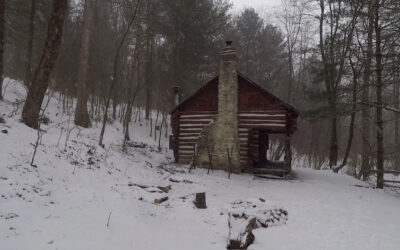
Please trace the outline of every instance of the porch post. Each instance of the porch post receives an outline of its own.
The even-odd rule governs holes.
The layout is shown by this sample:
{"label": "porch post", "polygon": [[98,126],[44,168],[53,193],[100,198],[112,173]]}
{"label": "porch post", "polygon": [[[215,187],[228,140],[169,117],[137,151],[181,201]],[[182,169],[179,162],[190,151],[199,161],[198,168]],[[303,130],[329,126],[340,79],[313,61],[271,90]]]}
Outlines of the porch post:
{"label": "porch post", "polygon": [[284,143],[285,145],[285,154],[284,158],[285,168],[286,170],[291,171],[292,167],[292,160],[291,143],[291,135],[288,131],[285,135]]}

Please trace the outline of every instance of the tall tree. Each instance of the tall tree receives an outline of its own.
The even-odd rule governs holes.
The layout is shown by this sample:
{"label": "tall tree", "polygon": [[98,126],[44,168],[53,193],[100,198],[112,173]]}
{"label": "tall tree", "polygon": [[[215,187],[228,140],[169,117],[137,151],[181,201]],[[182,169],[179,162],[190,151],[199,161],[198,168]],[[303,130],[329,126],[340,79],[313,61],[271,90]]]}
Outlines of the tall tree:
{"label": "tall tree", "polygon": [[287,54],[285,50],[284,37],[280,30],[276,27],[270,24],[264,22],[254,9],[249,8],[244,10],[241,14],[234,19],[234,25],[231,32],[233,37],[238,54],[240,58],[239,63],[239,70],[249,76],[254,80],[266,87],[273,88],[275,93],[284,95],[287,91],[286,85],[280,83],[284,82],[287,78]]}
{"label": "tall tree", "polygon": [[5,21],[4,17],[5,13],[5,0],[0,0],[0,99],[4,98],[3,97],[3,92],[2,94],[3,88],[2,88],[4,77],[3,78],[4,71],[4,32],[5,24],[4,26]]}
{"label": "tall tree", "polygon": [[[394,131],[395,151],[397,152],[394,157],[395,157],[395,168],[400,171],[400,156],[398,152],[400,152],[400,114],[396,112],[395,116],[394,127]],[[394,86],[394,100],[395,98],[394,104],[395,109],[400,110],[400,76],[399,67],[398,65],[397,69],[395,81]]]}
{"label": "tall tree", "polygon": [[153,77],[153,42],[154,44],[153,38],[150,38],[148,34],[147,43],[146,41],[147,53],[146,51],[147,57],[145,69],[146,85],[146,98],[145,113],[145,117],[147,120],[150,119],[151,114],[152,98]]}
{"label": "tall tree", "polygon": [[145,15],[145,19],[146,25],[144,32],[146,37],[146,55],[145,78],[145,90],[146,94],[145,107],[145,117],[148,121],[150,119],[152,106],[154,101],[153,102],[153,98],[154,90],[153,92],[154,80],[153,64],[154,50],[154,40],[155,31],[157,27],[156,21],[155,21],[158,17],[157,15],[158,9],[156,8],[157,2],[153,0],[154,1],[146,1],[144,8]]}
{"label": "tall tree", "polygon": [[[382,77],[382,58],[381,41],[382,43],[380,20],[380,8],[381,4],[380,0],[374,0],[374,13],[375,15],[374,24],[376,39],[375,38],[376,46],[376,50],[375,54],[376,60],[376,121],[377,151],[377,171],[378,169],[377,177],[377,188],[383,188],[383,174],[384,156],[383,133],[383,111],[382,104],[383,106],[382,95],[383,84]],[[382,0],[383,5],[384,0]]]}
{"label": "tall tree", "polygon": [[356,66],[355,66],[353,61],[352,60],[352,53],[350,53],[349,56],[349,61],[351,68],[353,76],[352,93],[352,100],[351,98],[352,105],[350,118],[349,133],[349,134],[346,147],[345,152],[342,163],[337,167],[332,170],[337,173],[340,169],[346,166],[350,153],[352,145],[352,143],[354,135],[354,130],[356,118],[357,108],[357,93],[358,87],[359,71],[357,71]]}
{"label": "tall tree", "polygon": [[29,22],[29,29],[28,40],[27,49],[26,68],[25,85],[28,86],[30,85],[32,70],[32,60],[33,46],[34,34],[35,24],[36,4],[37,0],[32,0],[31,3],[30,15]]}
{"label": "tall tree", "polygon": [[28,93],[22,113],[22,122],[28,126],[34,128],[39,128],[39,115],[41,107],[49,82],[50,74],[55,64],[58,54],[62,38],[64,21],[67,14],[68,6],[68,0],[53,0],[53,7],[51,16],[49,21],[47,35],[44,50],[38,66],[36,70],[30,87]]}
{"label": "tall tree", "polygon": [[301,34],[301,30],[304,24],[303,19],[305,15],[307,2],[302,0],[281,0],[281,4],[282,10],[279,18],[283,26],[283,31],[285,35],[288,63],[289,73],[287,91],[287,101],[290,102],[292,101],[292,93],[295,71],[295,50],[298,42],[299,42]]}
{"label": "tall tree", "polygon": [[217,67],[218,57],[220,46],[224,38],[223,36],[229,17],[228,11],[231,5],[226,1],[204,0],[189,1],[185,0],[160,0],[160,9],[163,18],[159,22],[161,33],[164,39],[163,44],[164,53],[163,57],[167,58],[164,68],[166,68],[165,76],[163,82],[169,83],[169,89],[176,85],[180,86],[183,93],[188,94],[198,88],[198,85],[215,75]]}
{"label": "tall tree", "polygon": [[369,103],[370,87],[371,69],[371,65],[373,54],[373,43],[374,21],[374,0],[369,0],[367,7],[367,19],[366,23],[367,37],[367,45],[364,57],[364,61],[363,84],[361,102],[362,102],[361,125],[362,148],[361,157],[361,170],[359,174],[359,178],[363,177],[364,181],[369,175],[371,170],[370,161],[371,155],[370,142],[370,113],[368,103]]}
{"label": "tall tree", "polygon": [[81,46],[79,62],[77,80],[77,102],[75,112],[75,124],[87,128],[90,126],[90,119],[87,108],[88,92],[87,94],[88,86],[87,80],[88,64],[89,51],[90,39],[90,34],[93,21],[94,11],[94,0],[86,0],[84,6],[83,29],[81,39]]}
{"label": "tall tree", "polygon": [[[319,20],[319,51],[321,56],[323,67],[322,71],[323,79],[326,89],[327,102],[330,113],[331,132],[329,156],[329,165],[331,168],[337,165],[338,155],[338,115],[339,111],[338,104],[340,93],[340,87],[345,68],[345,63],[349,52],[355,26],[357,21],[360,8],[362,4],[355,0],[348,1],[350,12],[344,12],[345,7],[345,3],[340,0],[334,1],[319,0],[320,13]],[[347,18],[345,13],[349,15]]]}
{"label": "tall tree", "polygon": [[264,22],[258,14],[253,8],[246,8],[241,15],[237,18],[235,28],[237,31],[237,41],[239,46],[240,66],[241,70],[247,74],[255,77],[257,74],[257,61],[259,58],[258,49],[258,45],[264,26]]}

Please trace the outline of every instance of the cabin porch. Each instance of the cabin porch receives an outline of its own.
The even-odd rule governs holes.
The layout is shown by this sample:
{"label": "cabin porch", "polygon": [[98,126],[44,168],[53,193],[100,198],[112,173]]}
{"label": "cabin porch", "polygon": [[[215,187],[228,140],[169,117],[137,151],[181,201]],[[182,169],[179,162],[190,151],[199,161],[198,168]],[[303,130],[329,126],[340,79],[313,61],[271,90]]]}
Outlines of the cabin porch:
{"label": "cabin porch", "polygon": [[[260,128],[252,128],[249,132],[248,149],[248,153],[249,165],[253,174],[257,176],[264,177],[279,177],[283,178],[290,174],[291,170],[291,158],[292,158],[290,146],[290,142],[291,138],[290,134],[283,133],[279,133]],[[270,138],[272,135],[279,135],[283,137],[284,161],[275,161],[271,159],[270,150],[270,145],[271,141]]]}

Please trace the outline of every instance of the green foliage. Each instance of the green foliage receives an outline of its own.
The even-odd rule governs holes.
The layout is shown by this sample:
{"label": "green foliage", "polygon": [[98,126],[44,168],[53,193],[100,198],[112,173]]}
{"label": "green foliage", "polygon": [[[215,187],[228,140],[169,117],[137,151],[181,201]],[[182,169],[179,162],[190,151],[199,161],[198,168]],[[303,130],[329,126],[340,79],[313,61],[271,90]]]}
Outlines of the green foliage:
{"label": "green foliage", "polygon": [[278,94],[283,95],[284,90],[288,75],[287,59],[287,55],[285,50],[284,37],[280,30],[276,27],[270,24],[265,23],[253,8],[246,8],[240,15],[234,18],[233,24],[228,33],[233,41],[239,57],[239,70],[261,84]]}
{"label": "green foliage", "polygon": [[163,49],[167,72],[165,72],[168,81],[182,86],[184,91],[191,92],[198,85],[202,83],[216,73],[219,51],[223,43],[224,36],[223,35],[229,19],[228,11],[231,5],[225,1],[201,0],[194,1],[178,0],[174,1],[164,0],[160,0],[162,17],[160,24],[160,35],[164,38]]}

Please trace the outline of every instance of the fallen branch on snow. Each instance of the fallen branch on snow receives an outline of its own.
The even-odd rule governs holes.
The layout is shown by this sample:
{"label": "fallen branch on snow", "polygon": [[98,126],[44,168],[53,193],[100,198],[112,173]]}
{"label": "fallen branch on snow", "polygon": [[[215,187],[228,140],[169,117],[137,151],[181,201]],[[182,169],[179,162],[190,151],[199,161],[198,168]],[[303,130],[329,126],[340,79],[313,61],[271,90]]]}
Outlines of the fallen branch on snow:
{"label": "fallen branch on snow", "polygon": [[160,193],[162,192],[167,193],[172,189],[171,185],[165,186],[150,186],[139,184],[133,183],[129,183],[128,186],[135,186],[143,189],[151,193],[160,192]]}

